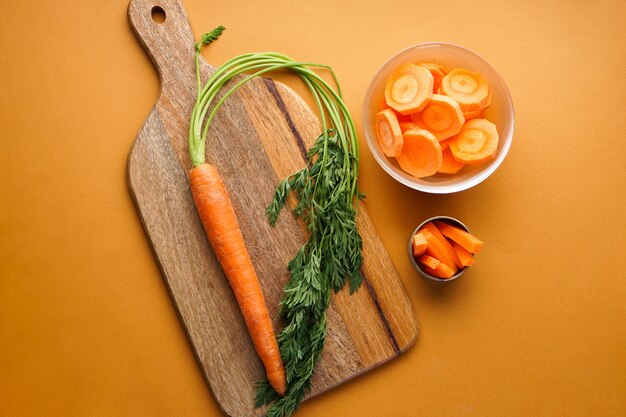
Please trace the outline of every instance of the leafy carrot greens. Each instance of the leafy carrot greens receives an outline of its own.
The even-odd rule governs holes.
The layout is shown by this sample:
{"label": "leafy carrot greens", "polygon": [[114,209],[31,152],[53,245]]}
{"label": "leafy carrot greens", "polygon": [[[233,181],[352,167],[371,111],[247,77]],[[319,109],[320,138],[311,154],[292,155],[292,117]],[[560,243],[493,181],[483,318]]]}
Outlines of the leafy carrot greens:
{"label": "leafy carrot greens", "polygon": [[[287,393],[281,398],[266,380],[259,382],[255,403],[257,407],[271,404],[267,411],[269,417],[288,417],[295,411],[310,388],[312,375],[323,350],[326,334],[326,315],[332,291],[339,291],[347,282],[351,293],[358,289],[362,280],[362,240],[356,226],[356,198],[363,198],[357,189],[359,147],[354,122],[343,100],[337,78],[329,65],[295,61],[284,55],[272,52],[244,54],[231,59],[218,68],[202,86],[200,80],[198,56],[202,45],[215,41],[225,28],[219,27],[203,36],[196,46],[196,59],[198,95],[190,126],[189,143],[192,160],[203,158],[207,132],[211,121],[222,104],[235,90],[253,78],[280,69],[288,69],[298,75],[311,91],[320,115],[322,132],[308,151],[306,167],[281,181],[275,190],[274,197],[266,211],[267,218],[272,225],[276,223],[290,193],[294,193],[297,203],[292,213],[305,223],[309,238],[288,265],[290,276],[280,303],[280,314],[286,324],[277,338],[286,373]],[[329,70],[337,87],[336,91],[311,68],[321,68]],[[235,83],[218,101],[217,94],[226,83],[238,74],[248,75]]]}

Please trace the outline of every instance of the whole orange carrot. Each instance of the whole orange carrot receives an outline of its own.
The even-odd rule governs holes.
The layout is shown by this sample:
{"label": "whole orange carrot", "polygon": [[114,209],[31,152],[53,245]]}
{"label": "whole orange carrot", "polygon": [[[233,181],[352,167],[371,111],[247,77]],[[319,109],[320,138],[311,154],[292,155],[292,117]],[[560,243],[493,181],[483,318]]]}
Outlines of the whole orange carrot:
{"label": "whole orange carrot", "polygon": [[286,388],[285,372],[271,321],[258,280],[228,195],[220,175],[214,166],[204,163],[193,168],[190,172],[191,191],[199,215],[211,245],[232,288],[257,352],[262,361],[271,385],[280,395],[284,395]]}

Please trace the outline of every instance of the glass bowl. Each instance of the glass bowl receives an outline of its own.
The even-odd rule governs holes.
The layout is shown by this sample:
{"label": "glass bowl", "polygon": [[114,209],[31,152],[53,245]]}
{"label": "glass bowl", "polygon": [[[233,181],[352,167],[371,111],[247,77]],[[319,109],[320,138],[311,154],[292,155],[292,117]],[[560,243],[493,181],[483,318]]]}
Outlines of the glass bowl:
{"label": "glass bowl", "polygon": [[[455,44],[436,42],[418,44],[408,48],[391,57],[376,73],[366,92],[363,107],[363,124],[366,140],[370,150],[378,163],[392,178],[409,187],[424,192],[438,194],[448,194],[468,189],[480,183],[490,176],[502,163],[508,152],[513,138],[514,124],[514,108],[509,91],[504,81],[492,66],[474,52]],[[449,70],[461,67],[479,73],[488,80],[493,95],[491,104],[485,111],[485,118],[496,125],[499,136],[499,143],[495,158],[488,162],[476,166],[468,165],[458,173],[453,175],[441,174],[418,179],[401,170],[395,159],[385,156],[374,133],[374,122],[380,102],[384,94],[385,84],[388,77],[399,65],[408,62],[435,62],[443,65]]]}

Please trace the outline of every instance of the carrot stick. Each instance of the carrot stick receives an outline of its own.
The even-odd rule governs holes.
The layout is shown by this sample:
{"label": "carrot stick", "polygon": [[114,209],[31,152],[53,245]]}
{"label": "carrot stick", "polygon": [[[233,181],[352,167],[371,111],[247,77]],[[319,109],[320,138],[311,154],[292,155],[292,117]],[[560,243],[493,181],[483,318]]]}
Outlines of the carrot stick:
{"label": "carrot stick", "polygon": [[431,256],[425,254],[421,256],[420,256],[418,260],[424,266],[431,269],[435,269],[440,263],[441,262],[437,259]]}
{"label": "carrot stick", "polygon": [[451,242],[453,248],[457,254],[463,266],[465,267],[473,265],[475,263],[475,259],[473,257],[471,253],[461,246],[456,243],[457,242],[452,241],[452,244]]}
{"label": "carrot stick", "polygon": [[450,244],[445,238],[435,224],[429,221],[423,228],[431,232],[434,237],[439,241],[441,245],[446,251],[449,258],[458,269],[463,267],[456,253]]}
{"label": "carrot stick", "polygon": [[426,253],[431,256],[437,259],[455,272],[457,271],[456,265],[450,256],[448,252],[439,240],[431,233],[429,229],[425,228],[421,230],[421,231],[426,239],[427,243]]}
{"label": "carrot stick", "polygon": [[481,110],[487,107],[491,101],[491,95],[487,79],[478,74],[462,68],[456,68],[451,71],[442,79],[441,86],[441,92],[460,104],[460,107],[463,112],[471,112]]}
{"label": "carrot stick", "polygon": [[440,221],[436,221],[435,223],[441,234],[445,236],[453,241],[457,243],[471,253],[475,254],[479,252],[483,244],[483,242],[471,234],[459,228]]}
{"label": "carrot stick", "polygon": [[194,167],[190,172],[191,192],[199,215],[211,245],[231,286],[256,350],[264,365],[270,384],[281,396],[285,394],[286,388],[285,372],[269,313],[267,309],[258,279],[247,249],[232,206],[221,177],[214,166],[204,163]]}
{"label": "carrot stick", "polygon": [[436,277],[445,279],[450,278],[457,272],[450,268],[445,264],[441,262],[433,269],[424,266],[424,271],[430,275]]}
{"label": "carrot stick", "polygon": [[413,256],[417,258],[418,257],[422,255],[425,251],[427,246],[427,242],[423,234],[419,232],[413,236],[412,245]]}

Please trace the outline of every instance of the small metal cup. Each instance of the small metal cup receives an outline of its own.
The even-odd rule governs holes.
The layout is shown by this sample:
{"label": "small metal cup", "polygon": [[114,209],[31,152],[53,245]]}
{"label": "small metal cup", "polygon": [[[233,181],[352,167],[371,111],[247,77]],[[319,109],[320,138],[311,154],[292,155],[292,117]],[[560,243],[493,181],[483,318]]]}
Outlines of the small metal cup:
{"label": "small metal cup", "polygon": [[429,280],[439,282],[449,282],[455,280],[461,276],[470,267],[465,267],[459,270],[456,274],[449,278],[442,278],[434,277],[422,270],[419,264],[413,257],[412,244],[413,236],[427,223],[438,220],[460,227],[469,233],[470,231],[467,226],[457,219],[447,216],[435,216],[424,221],[419,225],[415,229],[409,238],[408,245],[408,253],[410,261],[415,270],[423,277]]}

